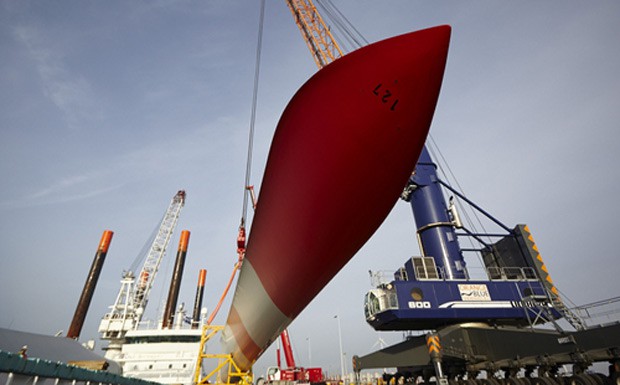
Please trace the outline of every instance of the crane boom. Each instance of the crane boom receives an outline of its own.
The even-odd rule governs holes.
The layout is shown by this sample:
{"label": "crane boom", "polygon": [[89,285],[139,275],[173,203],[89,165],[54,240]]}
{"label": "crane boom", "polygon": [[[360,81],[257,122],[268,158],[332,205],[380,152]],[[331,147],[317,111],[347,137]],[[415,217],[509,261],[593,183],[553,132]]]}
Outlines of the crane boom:
{"label": "crane boom", "polygon": [[287,329],[284,329],[280,335],[287,365],[288,368],[294,368],[297,366],[294,357],[292,347]]}
{"label": "crane boom", "polygon": [[330,63],[343,55],[340,48],[311,0],[285,0],[294,17],[296,23],[319,69]]}
{"label": "crane boom", "polygon": [[121,287],[118,295],[110,310],[102,319],[99,328],[101,339],[109,341],[105,354],[106,358],[115,359],[120,355],[121,348],[126,332],[137,328],[142,318],[155,277],[179,218],[180,212],[185,202],[185,191],[180,190],[174,196],[165,213],[138,277],[137,283],[136,277],[132,271],[125,272],[121,281]]}
{"label": "crane boom", "polygon": [[134,290],[133,298],[134,306],[138,309],[144,310],[148,301],[148,297],[154,281],[155,276],[177,223],[181,209],[184,205],[185,199],[185,191],[179,190],[173,198],[165,214],[160,226],[157,234],[151,246],[139,276],[139,281]]}

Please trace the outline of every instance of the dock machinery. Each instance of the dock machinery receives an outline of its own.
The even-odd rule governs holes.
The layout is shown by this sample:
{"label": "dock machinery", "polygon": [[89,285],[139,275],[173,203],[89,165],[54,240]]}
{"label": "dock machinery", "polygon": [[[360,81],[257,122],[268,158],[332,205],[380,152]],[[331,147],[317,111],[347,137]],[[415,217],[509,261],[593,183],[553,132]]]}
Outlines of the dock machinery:
{"label": "dock machinery", "polygon": [[[376,330],[420,331],[419,335],[411,336],[401,343],[361,357],[353,356],[355,372],[372,368],[397,367],[399,377],[412,380],[421,379],[428,382],[433,376],[441,382],[461,380],[470,384],[497,385],[498,373],[503,372],[502,381],[515,385],[563,385],[557,371],[562,365],[572,364],[571,384],[601,385],[610,380],[616,385],[620,363],[620,324],[616,323],[589,329],[580,318],[565,306],[551,278],[527,226],[521,225],[509,228],[494,218],[439,178],[436,165],[425,146],[402,197],[411,204],[416,224],[421,256],[412,257],[387,280],[371,272],[376,287],[366,294],[364,304],[366,320]],[[455,203],[456,198],[469,205],[503,229],[504,234],[478,234],[463,225]],[[487,279],[472,279],[463,256],[464,252],[480,252]],[[609,376],[585,372],[593,362],[609,361]],[[459,238],[472,238],[479,247],[467,249],[460,245]],[[575,331],[563,331],[558,322],[563,317]],[[486,379],[480,380],[480,372],[486,372]],[[445,193],[451,196],[446,204]],[[555,326],[546,329],[545,324]]]}

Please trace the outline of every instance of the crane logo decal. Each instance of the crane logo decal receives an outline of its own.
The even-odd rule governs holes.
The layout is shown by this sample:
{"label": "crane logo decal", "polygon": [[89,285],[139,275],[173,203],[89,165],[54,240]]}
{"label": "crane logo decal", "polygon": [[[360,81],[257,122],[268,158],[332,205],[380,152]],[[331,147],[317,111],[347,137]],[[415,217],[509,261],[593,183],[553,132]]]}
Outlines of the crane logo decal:
{"label": "crane logo decal", "polygon": [[485,284],[459,284],[458,287],[462,301],[492,301],[487,287]]}

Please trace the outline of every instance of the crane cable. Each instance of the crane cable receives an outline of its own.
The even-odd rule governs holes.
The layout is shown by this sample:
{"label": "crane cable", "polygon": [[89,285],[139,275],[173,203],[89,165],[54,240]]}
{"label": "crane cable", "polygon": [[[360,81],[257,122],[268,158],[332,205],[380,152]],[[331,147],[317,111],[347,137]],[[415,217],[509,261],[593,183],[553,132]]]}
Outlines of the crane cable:
{"label": "crane cable", "polygon": [[[370,43],[362,34],[337,7],[331,0],[313,0],[321,9],[321,13],[326,21],[328,20],[333,23],[332,34],[342,38],[341,43],[345,42],[349,48],[345,48],[344,51],[352,51]],[[430,132],[425,145],[447,182],[453,179],[459,190],[463,191],[458,180],[452,171],[446,159]],[[470,227],[475,229],[476,227],[468,212],[458,199],[457,203]],[[484,230],[484,225],[476,211],[471,212],[480,227]],[[472,247],[474,247],[473,242],[470,237],[469,241]],[[477,258],[481,261],[480,254]]]}
{"label": "crane cable", "polygon": [[[255,207],[253,188],[250,184],[255,126],[257,101],[258,97],[262,43],[264,24],[265,0],[261,0],[258,33],[258,37],[256,53],[253,93],[247,154],[245,178],[244,182],[242,212],[237,243],[238,260],[235,265],[226,287],[216,306],[206,322],[209,326],[217,314],[231,286],[237,271],[241,268],[242,263],[245,253],[245,242],[246,236],[245,229],[249,201],[251,197],[253,206]],[[321,4],[324,8],[330,7],[335,10],[335,14],[338,15],[346,21],[337,23],[345,36],[349,36],[358,46],[361,46],[359,40],[352,38],[353,34],[346,26],[346,24],[352,25],[333,4],[328,0],[328,6]],[[367,44],[367,42],[356,29],[355,31]],[[333,16],[334,20],[339,17]]]}
{"label": "crane cable", "polygon": [[243,226],[247,218],[247,211],[251,173],[254,136],[259,83],[261,54],[262,50],[262,42],[264,22],[265,0],[261,0],[261,4],[259,20],[258,38],[256,52],[255,67],[253,93],[251,111],[250,124],[247,154],[245,180],[244,185],[243,204],[241,222]]}
{"label": "crane cable", "polygon": [[228,293],[237,272],[241,267],[245,252],[245,226],[247,215],[247,210],[248,202],[253,190],[249,184],[251,175],[253,144],[254,138],[256,111],[258,92],[258,84],[260,72],[260,62],[262,47],[262,41],[264,21],[265,0],[261,0],[256,56],[254,80],[253,93],[247,154],[243,201],[242,214],[237,241],[237,247],[238,259],[234,267],[228,282],[216,306],[207,320],[205,324],[210,325],[220,309],[222,304]]}
{"label": "crane cable", "polygon": [[344,39],[340,41],[341,45],[345,40],[348,44],[348,48],[344,51],[352,51],[365,45],[370,44],[361,33],[338,8],[331,0],[315,0],[316,4],[321,8],[321,14],[325,16],[327,20],[331,21],[333,25],[332,33],[340,32],[337,34]]}

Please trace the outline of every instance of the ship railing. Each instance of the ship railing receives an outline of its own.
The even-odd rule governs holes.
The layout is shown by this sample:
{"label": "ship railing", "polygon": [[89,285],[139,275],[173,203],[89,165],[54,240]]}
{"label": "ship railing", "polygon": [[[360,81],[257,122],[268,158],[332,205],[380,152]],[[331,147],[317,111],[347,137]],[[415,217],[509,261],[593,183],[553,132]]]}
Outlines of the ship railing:
{"label": "ship railing", "polygon": [[148,319],[149,320],[143,320],[138,323],[136,327],[137,330],[142,330],[153,329],[158,326],[158,323],[152,320]]}
{"label": "ship railing", "polygon": [[571,307],[569,309],[583,319],[588,319],[588,324],[602,324],[614,322],[620,322],[620,296],[609,298],[590,303],[577,306],[577,305],[571,303],[567,304]]}
{"label": "ship railing", "polygon": [[372,287],[379,287],[388,284],[393,281],[406,280],[406,274],[403,278],[397,274],[395,274],[391,271],[383,270],[377,271],[369,271],[370,278],[370,282]]}
{"label": "ship railing", "polygon": [[102,370],[92,370],[81,367],[60,362],[56,362],[35,358],[24,358],[17,354],[0,351],[0,385],[120,385],[161,385],[158,383],[134,378],[130,378]]}
{"label": "ship railing", "polygon": [[[493,281],[538,281],[539,279],[534,268],[528,267],[488,267],[486,268],[481,268],[478,274],[474,274],[473,279],[469,274],[469,269],[465,271],[465,276],[462,280],[466,281],[475,280],[485,280],[484,275],[486,275],[486,279]],[[374,287],[379,287],[394,281],[405,281],[409,280],[406,268],[399,268],[396,272],[383,270],[375,271],[369,271],[371,285]],[[444,267],[426,263],[414,267],[415,279],[422,281],[447,281]]]}
{"label": "ship railing", "polygon": [[529,267],[487,267],[487,274],[490,280],[509,281],[535,281],[539,279],[534,269]]}
{"label": "ship railing", "polygon": [[156,370],[146,371],[140,371],[140,377],[144,379],[152,379],[153,381],[161,383],[161,379],[178,379],[180,380],[170,382],[173,383],[185,383],[190,382],[193,376],[194,370],[193,364],[191,368],[178,369],[180,368],[164,369],[164,368]]}
{"label": "ship railing", "polygon": [[419,280],[445,280],[441,277],[445,277],[443,268],[435,266],[418,266],[415,270],[416,278]]}

